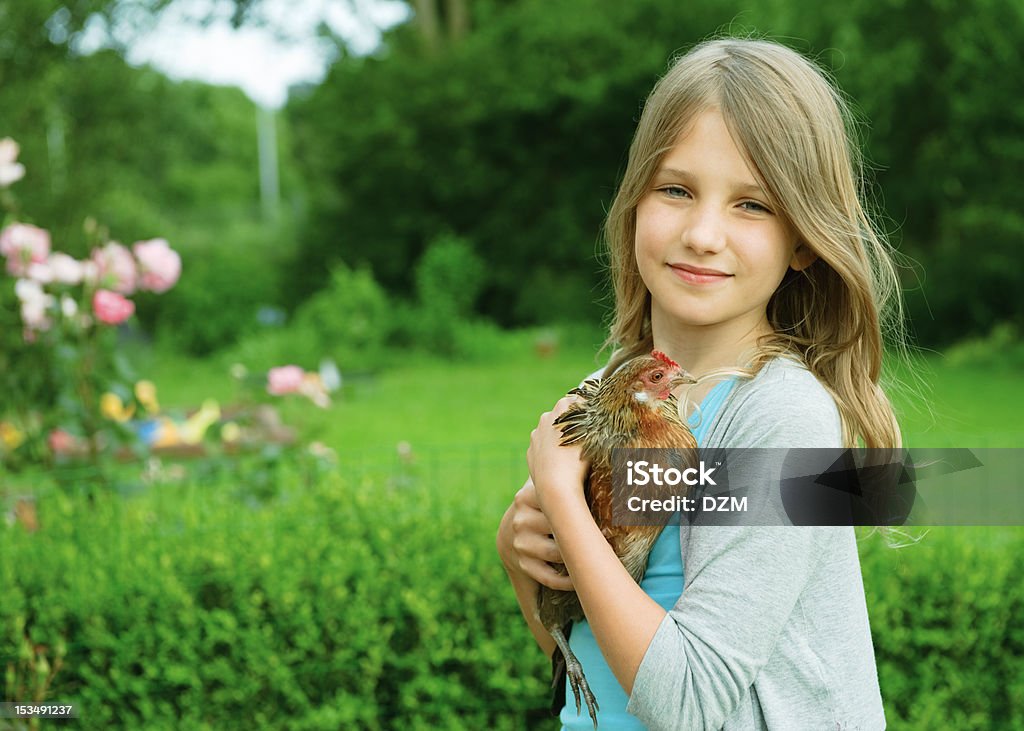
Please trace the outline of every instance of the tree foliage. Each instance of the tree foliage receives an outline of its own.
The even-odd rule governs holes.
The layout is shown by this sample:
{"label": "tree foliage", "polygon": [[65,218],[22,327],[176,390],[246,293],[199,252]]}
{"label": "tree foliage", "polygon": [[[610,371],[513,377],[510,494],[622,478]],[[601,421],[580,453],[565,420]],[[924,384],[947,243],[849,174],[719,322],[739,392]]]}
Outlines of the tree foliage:
{"label": "tree foliage", "polygon": [[1024,283],[1011,255],[1024,228],[1013,174],[1024,161],[1022,78],[1010,70],[1020,66],[1024,35],[1024,3],[984,0],[968,9],[939,0],[863,1],[825,6],[805,0],[773,0],[749,12],[731,0],[687,4],[518,1],[470,3],[471,33],[429,51],[418,40],[423,20],[394,29],[379,53],[369,58],[341,57],[322,85],[289,105],[301,169],[310,185],[310,218],[301,240],[302,253],[290,276],[296,293],[321,287],[327,268],[305,266],[308,261],[368,263],[391,292],[408,292],[413,286],[411,265],[441,231],[450,229],[473,244],[491,274],[480,308],[503,323],[595,317],[602,275],[594,252],[604,211],[612,198],[642,101],[672,55],[715,32],[756,33],[776,38],[815,58],[852,98],[866,122],[863,143],[871,165],[868,189],[894,242],[911,261],[904,278],[915,329],[922,340],[939,344],[988,327],[993,320],[1022,320],[1024,302],[1008,295]]}
{"label": "tree foliage", "polygon": [[[22,206],[15,218],[45,223],[57,248],[80,257],[87,251],[86,222],[91,219],[107,230],[111,238],[125,242],[164,236],[184,255],[187,286],[160,303],[144,297],[139,303],[140,321],[150,330],[162,325],[172,336],[169,340],[198,354],[229,343],[253,327],[258,306],[278,300],[278,271],[274,254],[288,245],[282,226],[263,226],[259,213],[256,106],[239,89],[192,82],[175,82],[153,68],[130,66],[114,48],[82,56],[75,41],[90,18],[124,19],[129,8],[145,12],[168,4],[168,0],[61,3],[35,0],[14,3],[0,0],[0,137],[13,136],[21,145],[21,158],[30,172],[16,187]],[[143,12],[141,24],[153,20]]]}

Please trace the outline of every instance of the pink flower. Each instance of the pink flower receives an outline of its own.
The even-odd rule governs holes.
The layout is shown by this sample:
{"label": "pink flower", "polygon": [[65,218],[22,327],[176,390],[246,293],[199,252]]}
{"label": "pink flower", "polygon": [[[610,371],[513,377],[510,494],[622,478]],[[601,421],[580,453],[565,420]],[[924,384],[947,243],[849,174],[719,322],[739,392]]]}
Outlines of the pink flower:
{"label": "pink flower", "polygon": [[20,149],[18,144],[12,138],[5,138],[0,141],[0,187],[7,187],[22,178],[25,173],[25,169],[23,165],[16,162]]}
{"label": "pink flower", "polygon": [[52,283],[54,280],[53,272],[48,263],[36,263],[34,262],[29,264],[27,271],[28,278],[43,285]]}
{"label": "pink flower", "polygon": [[135,261],[128,249],[119,243],[111,242],[101,249],[92,250],[92,259],[97,264],[98,281],[99,285],[110,289],[123,295],[129,295],[135,292],[137,274]]}
{"label": "pink flower", "polygon": [[48,316],[49,309],[44,303],[36,302],[23,302],[21,306],[21,315],[26,331],[44,331],[49,330],[52,325],[52,321]]}
{"label": "pink flower", "polygon": [[141,277],[140,286],[144,289],[157,293],[162,293],[168,290],[178,281],[181,270],[181,259],[177,252],[170,248],[167,241],[163,239],[153,239],[148,241],[141,241],[134,244],[133,249],[135,255],[138,260]]}
{"label": "pink flower", "polygon": [[301,367],[294,365],[287,365],[281,367],[271,368],[268,373],[268,379],[267,392],[273,395],[283,395],[291,393],[298,393],[303,385],[304,372]]}
{"label": "pink flower", "polygon": [[48,315],[51,308],[55,301],[53,296],[46,294],[39,282],[27,279],[18,279],[15,285],[16,295],[21,304],[21,316],[25,328],[24,335],[28,341],[30,332],[47,330],[53,325]]}
{"label": "pink flower", "polygon": [[75,452],[79,446],[79,441],[73,435],[62,429],[58,428],[51,431],[47,438],[48,446],[55,455],[63,455]]}
{"label": "pink flower", "polygon": [[4,228],[0,235],[0,253],[7,258],[7,271],[15,276],[21,277],[27,274],[29,266],[34,263],[39,264],[46,262],[51,246],[50,234],[45,230],[28,224],[14,223]]}
{"label": "pink flower", "polygon": [[85,268],[82,263],[78,261],[66,254],[57,252],[51,254],[47,262],[53,277],[53,281],[61,284],[72,285],[80,283],[83,279]]}
{"label": "pink flower", "polygon": [[134,313],[135,307],[134,303],[121,295],[108,290],[100,289],[95,292],[92,303],[95,316],[101,322],[111,325],[117,325],[125,321]]}

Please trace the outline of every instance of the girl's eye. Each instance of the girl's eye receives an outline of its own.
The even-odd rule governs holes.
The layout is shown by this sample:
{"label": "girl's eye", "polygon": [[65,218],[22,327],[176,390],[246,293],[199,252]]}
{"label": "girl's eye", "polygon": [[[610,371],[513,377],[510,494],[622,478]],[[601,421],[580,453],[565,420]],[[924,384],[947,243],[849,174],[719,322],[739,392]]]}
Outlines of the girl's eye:
{"label": "girl's eye", "polygon": [[745,201],[740,205],[748,211],[758,213],[766,213],[770,214],[772,212],[767,207],[754,201]]}
{"label": "girl's eye", "polygon": [[651,378],[652,382],[658,383],[656,382],[660,381],[663,377],[663,373],[659,371],[652,374]]}
{"label": "girl's eye", "polygon": [[659,189],[661,192],[665,193],[672,198],[681,198],[689,195],[684,187],[673,185],[665,186]]}

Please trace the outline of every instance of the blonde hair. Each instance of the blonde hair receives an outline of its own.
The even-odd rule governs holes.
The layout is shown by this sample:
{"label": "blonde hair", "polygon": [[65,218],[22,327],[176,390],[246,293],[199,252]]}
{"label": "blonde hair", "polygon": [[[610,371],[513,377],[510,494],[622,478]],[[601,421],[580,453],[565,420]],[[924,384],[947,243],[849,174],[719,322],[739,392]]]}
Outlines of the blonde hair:
{"label": "blonde hair", "polygon": [[603,228],[616,306],[606,345],[615,346],[606,374],[627,359],[651,349],[650,296],[637,267],[634,250],[637,205],[645,195],[662,159],[697,115],[712,106],[719,110],[775,208],[796,231],[799,240],[818,256],[816,261],[801,271],[789,270],[768,304],[767,315],[775,334],[761,339],[748,376],[777,355],[797,355],[834,397],[840,412],[845,446],[900,447],[901,435],[891,404],[880,386],[885,335],[899,353],[906,354],[901,296],[892,252],[862,204],[862,162],[855,140],[852,114],[838,91],[818,67],[796,52],[771,41],[728,38],[705,41],[674,62],[649,95],[630,149],[627,167]]}

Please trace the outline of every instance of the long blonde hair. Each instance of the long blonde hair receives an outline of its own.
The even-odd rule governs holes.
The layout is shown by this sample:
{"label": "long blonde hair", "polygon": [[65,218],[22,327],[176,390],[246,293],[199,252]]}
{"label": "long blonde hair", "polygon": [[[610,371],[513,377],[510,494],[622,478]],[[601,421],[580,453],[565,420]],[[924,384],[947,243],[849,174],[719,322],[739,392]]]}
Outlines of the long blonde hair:
{"label": "long blonde hair", "polygon": [[705,41],[674,62],[649,95],[630,149],[627,169],[605,221],[604,236],[616,305],[606,344],[616,348],[606,370],[607,374],[627,359],[653,348],[650,296],[637,267],[634,248],[637,203],[644,197],[662,159],[698,114],[716,106],[777,211],[791,224],[799,239],[817,255],[817,261],[801,271],[789,270],[768,304],[767,314],[775,334],[761,340],[749,374],[780,354],[796,354],[834,397],[840,412],[845,446],[900,447],[902,437],[890,402],[880,387],[884,343],[906,355],[902,301],[892,252],[862,203],[862,164],[849,107],[820,69],[796,52],[771,41],[728,38]]}

